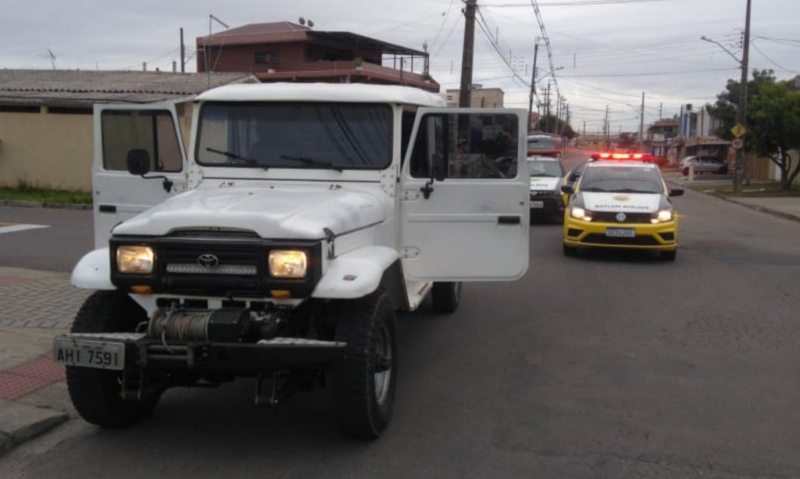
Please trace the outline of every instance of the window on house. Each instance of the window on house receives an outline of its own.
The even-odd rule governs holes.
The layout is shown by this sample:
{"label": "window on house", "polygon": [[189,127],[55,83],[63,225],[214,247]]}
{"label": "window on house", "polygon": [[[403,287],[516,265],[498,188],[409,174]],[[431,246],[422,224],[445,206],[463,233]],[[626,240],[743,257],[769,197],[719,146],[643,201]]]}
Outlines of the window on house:
{"label": "window on house", "polygon": [[279,51],[269,51],[267,52],[255,52],[255,64],[262,65],[277,65],[279,61]]}

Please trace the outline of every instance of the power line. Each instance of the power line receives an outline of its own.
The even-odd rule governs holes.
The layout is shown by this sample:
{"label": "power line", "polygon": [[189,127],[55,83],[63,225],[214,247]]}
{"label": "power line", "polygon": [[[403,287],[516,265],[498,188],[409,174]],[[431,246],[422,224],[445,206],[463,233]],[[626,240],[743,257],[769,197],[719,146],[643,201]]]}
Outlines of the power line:
{"label": "power line", "polygon": [[[547,7],[551,6],[585,6],[600,5],[623,4],[648,3],[663,2],[668,0],[578,0],[574,1],[559,1],[540,4],[543,6]],[[490,5],[494,8],[512,8],[528,6],[524,4],[510,3],[508,4],[500,4]]]}
{"label": "power line", "polygon": [[560,96],[560,92],[555,71],[550,40],[545,27],[538,5],[537,0],[531,0],[531,5],[535,13],[538,24],[546,47],[551,74],[557,95]]}
{"label": "power line", "polygon": [[769,57],[762,51],[758,48],[755,42],[751,42],[751,46],[763,57],[772,64],[778,68],[787,72],[791,73],[796,74],[800,73],[800,72],[793,71],[786,68],[782,66],[773,60]]}
{"label": "power line", "polygon": [[622,74],[600,74],[578,75],[571,75],[563,76],[563,78],[588,78],[611,77],[623,77],[646,76],[652,76],[671,75],[691,73],[703,73],[727,71],[734,70],[738,70],[738,68],[733,68],[729,67],[727,68],[722,68],[701,70],[679,71],[653,72],[634,73]]}

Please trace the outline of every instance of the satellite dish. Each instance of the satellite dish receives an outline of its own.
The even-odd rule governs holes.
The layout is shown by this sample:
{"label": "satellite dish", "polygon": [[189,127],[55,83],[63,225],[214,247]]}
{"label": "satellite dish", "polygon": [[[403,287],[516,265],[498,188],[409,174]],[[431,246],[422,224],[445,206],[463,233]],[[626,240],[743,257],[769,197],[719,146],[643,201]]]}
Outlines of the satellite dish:
{"label": "satellite dish", "polygon": [[314,27],[314,23],[313,21],[309,19],[308,22],[308,26],[312,28]]}
{"label": "satellite dish", "polygon": [[304,18],[302,17],[300,17],[298,21],[299,21],[299,24],[304,26],[306,22]]}

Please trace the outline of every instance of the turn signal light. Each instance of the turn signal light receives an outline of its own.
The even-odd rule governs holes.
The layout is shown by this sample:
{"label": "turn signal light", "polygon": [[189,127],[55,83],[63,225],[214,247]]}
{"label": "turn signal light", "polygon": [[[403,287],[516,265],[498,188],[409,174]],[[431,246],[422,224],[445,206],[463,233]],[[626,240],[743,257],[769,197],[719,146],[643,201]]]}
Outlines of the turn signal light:
{"label": "turn signal light", "polygon": [[143,285],[135,285],[130,287],[131,292],[137,294],[152,294],[153,291],[151,286]]}
{"label": "turn signal light", "polygon": [[271,289],[270,294],[273,299],[290,299],[291,297],[291,292],[287,290],[272,290]]}

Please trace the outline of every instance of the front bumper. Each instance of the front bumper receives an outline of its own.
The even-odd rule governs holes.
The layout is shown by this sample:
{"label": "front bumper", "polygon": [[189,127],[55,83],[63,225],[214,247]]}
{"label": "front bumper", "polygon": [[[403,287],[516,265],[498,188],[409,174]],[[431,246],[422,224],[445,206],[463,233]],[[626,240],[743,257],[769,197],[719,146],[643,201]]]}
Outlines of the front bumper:
{"label": "front bumper", "polygon": [[[618,248],[639,249],[647,249],[663,251],[674,251],[678,248],[677,235],[677,219],[670,222],[655,224],[622,223],[589,222],[567,217],[564,223],[564,245],[578,247]],[[629,228],[635,230],[635,237],[607,237],[607,228]]]}
{"label": "front bumper", "polygon": [[196,342],[183,343],[170,341],[165,345],[161,340],[148,338],[142,333],[72,333],[55,337],[53,345],[53,352],[56,362],[68,365],[76,365],[64,360],[64,349],[73,350],[81,348],[99,350],[103,344],[124,345],[124,363],[118,369],[128,372],[149,371],[187,371],[202,374],[212,372],[224,372],[239,376],[253,376],[261,373],[285,369],[319,369],[336,360],[344,358],[346,343],[295,338],[279,338],[252,343]]}
{"label": "front bumper", "polygon": [[563,214],[565,206],[563,198],[560,194],[551,193],[543,194],[533,194],[533,191],[530,197],[530,212],[531,216],[544,215],[550,215]]}

